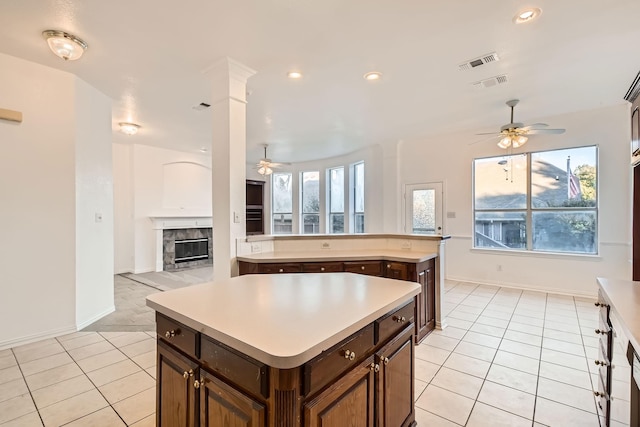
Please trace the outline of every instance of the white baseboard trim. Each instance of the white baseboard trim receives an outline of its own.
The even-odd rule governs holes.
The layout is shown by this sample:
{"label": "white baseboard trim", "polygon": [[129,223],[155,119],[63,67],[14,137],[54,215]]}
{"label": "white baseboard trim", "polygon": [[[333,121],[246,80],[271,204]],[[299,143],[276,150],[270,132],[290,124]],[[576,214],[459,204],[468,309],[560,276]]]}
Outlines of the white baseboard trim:
{"label": "white baseboard trim", "polygon": [[150,272],[154,272],[156,271],[154,267],[150,267],[146,268],[133,269],[133,274],[138,274]]}
{"label": "white baseboard trim", "polygon": [[446,280],[449,281],[477,284],[483,285],[498,286],[513,289],[517,289],[525,291],[543,292],[564,295],[597,299],[597,289],[594,285],[594,293],[573,291],[567,291],[569,290],[550,287],[535,287],[514,283],[490,281],[485,281],[474,279],[465,278],[447,277]]}
{"label": "white baseboard trim", "polygon": [[115,305],[113,305],[109,307],[109,308],[102,312],[94,316],[89,319],[77,324],[77,327],[76,325],[78,331],[99,320],[105,316],[114,312],[115,310]]}
{"label": "white baseboard trim", "polygon": [[2,350],[23,345],[42,340],[72,333],[78,331],[74,325],[69,325],[69,326],[46,331],[21,337],[13,339],[0,342],[0,350]]}

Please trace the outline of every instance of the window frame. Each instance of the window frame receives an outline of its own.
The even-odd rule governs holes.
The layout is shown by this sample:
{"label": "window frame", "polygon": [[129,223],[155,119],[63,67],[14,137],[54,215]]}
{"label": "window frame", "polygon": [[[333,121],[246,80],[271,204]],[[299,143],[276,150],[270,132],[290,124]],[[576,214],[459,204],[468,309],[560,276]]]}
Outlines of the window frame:
{"label": "window frame", "polygon": [[[271,176],[271,215],[270,215],[272,234],[285,235],[289,234],[293,234],[294,228],[293,218],[294,202],[294,190],[293,173],[289,172],[274,172]],[[275,204],[274,199],[275,193],[274,189],[275,187],[274,182],[277,175],[290,175],[290,182],[291,212],[275,212]],[[275,215],[290,215],[291,219],[291,231],[287,232],[277,232],[275,225]]]}
{"label": "window frame", "polygon": [[[309,171],[302,171],[299,173],[300,191],[300,234],[320,234],[321,230],[321,225],[320,220],[322,208],[322,201],[320,183],[320,170],[311,170]],[[305,174],[317,174],[318,190],[318,208],[317,212],[309,212],[305,211],[304,182],[305,182],[304,178]],[[305,216],[316,216],[318,219],[317,230],[309,232],[305,232]]]}
{"label": "window frame", "polygon": [[[567,256],[590,257],[599,256],[600,252],[599,228],[600,224],[599,205],[600,201],[599,182],[599,148],[597,144],[583,146],[565,147],[519,153],[506,153],[507,157],[511,156],[526,155],[525,208],[476,209],[476,161],[486,159],[496,159],[504,156],[491,156],[474,158],[472,164],[472,250],[511,253],[519,253],[531,255],[539,254]],[[595,148],[595,167],[596,171],[595,184],[595,205],[592,207],[578,206],[534,207],[532,202],[533,188],[534,183],[532,178],[534,173],[532,169],[532,158],[536,154],[576,149]],[[594,212],[595,221],[594,242],[594,252],[561,251],[557,250],[534,249],[534,214],[539,213],[586,212]],[[512,248],[508,247],[502,248],[477,246],[476,234],[477,226],[477,214],[485,212],[524,214],[525,220],[526,243],[524,248]],[[505,231],[501,229],[501,234]]]}
{"label": "window frame", "polygon": [[[365,221],[366,217],[366,203],[365,199],[366,193],[365,162],[363,161],[354,163],[351,167],[352,175],[352,201],[353,199],[352,208],[352,234],[362,234],[366,232],[366,225]],[[358,166],[362,166],[363,170],[362,184],[363,210],[358,212],[357,208],[357,189],[358,185],[357,170]],[[362,231],[357,231],[357,217],[362,216]]]}
{"label": "window frame", "polygon": [[[327,212],[327,234],[344,234],[345,232],[346,221],[345,208],[348,205],[345,202],[345,173],[345,166],[338,166],[326,169],[327,175],[327,203],[328,207]],[[342,171],[342,210],[333,210],[332,176],[332,172],[338,170]],[[343,221],[342,232],[333,232],[332,219],[334,215],[342,215]]]}

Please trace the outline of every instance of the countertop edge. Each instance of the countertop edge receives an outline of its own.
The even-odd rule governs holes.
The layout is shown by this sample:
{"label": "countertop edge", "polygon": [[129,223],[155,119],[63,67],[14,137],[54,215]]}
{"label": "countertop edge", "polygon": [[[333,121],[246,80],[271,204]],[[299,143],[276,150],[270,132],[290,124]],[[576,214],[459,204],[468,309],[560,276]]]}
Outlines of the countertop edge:
{"label": "countertop edge", "polygon": [[[437,257],[438,253],[424,253],[418,256],[412,256],[408,254],[404,257],[397,254],[385,254],[383,250],[376,254],[358,255],[357,251],[344,251],[345,253],[341,253],[340,251],[335,251],[320,255],[316,253],[308,254],[301,252],[297,255],[293,256],[287,253],[279,256],[277,252],[267,252],[237,256],[238,261],[254,263],[295,262],[319,262],[342,261],[374,261],[381,260],[404,262],[423,262]],[[344,254],[346,253],[352,253],[351,255]]]}
{"label": "countertop edge", "polygon": [[615,313],[620,325],[623,329],[625,335],[629,340],[636,352],[640,352],[640,338],[639,334],[632,332],[628,324],[628,320],[616,305],[616,301],[612,299],[608,289],[611,286],[615,286],[615,282],[634,284],[640,287],[640,282],[634,282],[630,280],[610,279],[599,277],[597,279],[601,293],[601,294],[605,301]]}

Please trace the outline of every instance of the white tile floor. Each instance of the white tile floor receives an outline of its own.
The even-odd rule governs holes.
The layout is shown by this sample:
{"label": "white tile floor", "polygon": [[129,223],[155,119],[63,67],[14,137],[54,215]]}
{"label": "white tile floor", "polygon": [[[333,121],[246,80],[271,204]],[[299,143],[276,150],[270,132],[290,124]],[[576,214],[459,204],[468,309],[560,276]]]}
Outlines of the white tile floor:
{"label": "white tile floor", "polygon": [[[479,285],[447,283],[444,301],[449,327],[443,331],[435,331],[416,347],[416,417],[419,426],[599,426],[592,386],[598,381],[594,361],[597,356],[598,340],[593,331],[598,325],[597,311],[592,300]],[[79,332],[6,350],[0,351],[0,426],[153,426],[155,422],[155,336],[153,332]],[[621,367],[613,378],[625,387],[630,372]],[[614,427],[628,422],[623,411],[614,412]],[[618,346],[614,359],[624,357],[622,347]]]}

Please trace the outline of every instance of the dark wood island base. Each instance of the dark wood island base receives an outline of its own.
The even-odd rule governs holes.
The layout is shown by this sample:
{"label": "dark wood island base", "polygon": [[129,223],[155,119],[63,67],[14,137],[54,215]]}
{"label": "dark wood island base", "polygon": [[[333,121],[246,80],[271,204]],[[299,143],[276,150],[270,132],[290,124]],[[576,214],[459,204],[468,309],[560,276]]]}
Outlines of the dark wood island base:
{"label": "dark wood island base", "polygon": [[269,366],[162,314],[157,313],[157,425],[164,427],[190,426],[231,427],[241,426],[252,427],[398,427],[415,426],[414,391],[414,359],[415,303],[413,297],[409,302],[383,315],[340,342],[300,366],[289,369],[280,369]]}

